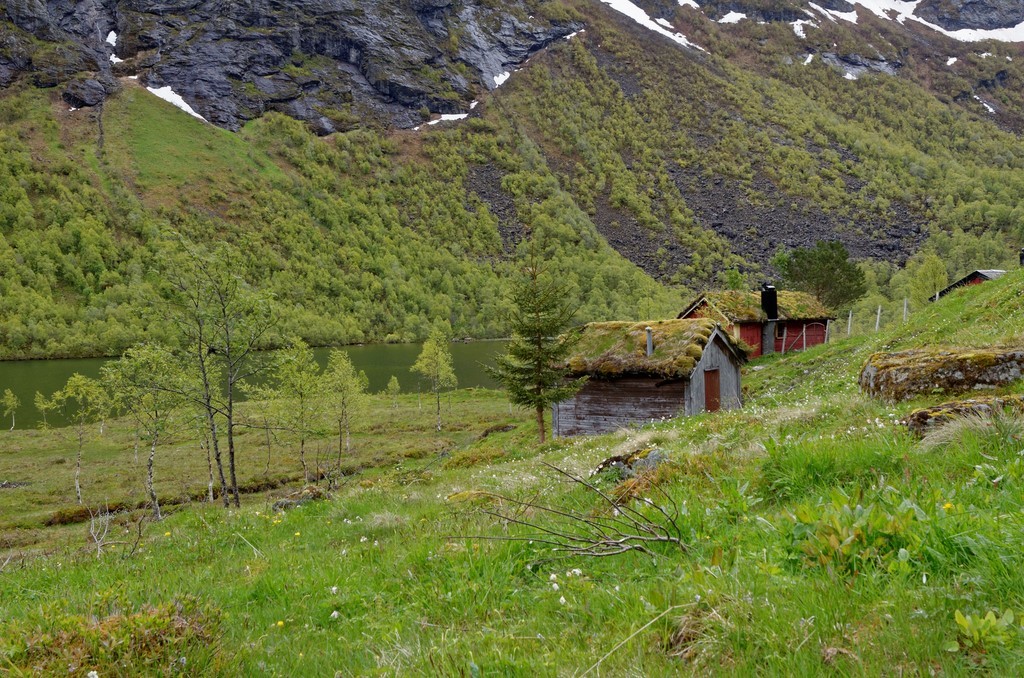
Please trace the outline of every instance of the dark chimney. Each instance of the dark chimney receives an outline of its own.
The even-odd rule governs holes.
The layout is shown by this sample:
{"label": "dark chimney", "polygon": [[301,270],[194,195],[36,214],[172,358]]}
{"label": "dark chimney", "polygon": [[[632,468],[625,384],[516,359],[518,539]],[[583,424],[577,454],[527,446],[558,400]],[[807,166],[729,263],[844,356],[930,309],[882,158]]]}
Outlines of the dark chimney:
{"label": "dark chimney", "polygon": [[768,320],[778,320],[778,305],[776,288],[772,285],[766,283],[762,285],[761,296],[761,306]]}

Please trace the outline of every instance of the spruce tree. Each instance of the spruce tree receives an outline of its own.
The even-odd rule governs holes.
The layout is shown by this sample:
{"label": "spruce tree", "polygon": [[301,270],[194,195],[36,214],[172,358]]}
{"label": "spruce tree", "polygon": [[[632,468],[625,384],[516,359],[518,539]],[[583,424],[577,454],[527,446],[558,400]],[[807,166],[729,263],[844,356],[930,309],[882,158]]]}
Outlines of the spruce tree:
{"label": "spruce tree", "polygon": [[789,252],[781,252],[774,257],[772,263],[781,275],[786,287],[810,293],[831,310],[843,308],[864,296],[867,290],[864,272],[853,262],[849,260],[849,254],[843,243],[818,241],[814,248],[797,248]]}
{"label": "spruce tree", "polygon": [[531,256],[512,291],[512,309],[509,320],[512,337],[505,353],[496,357],[494,366],[487,369],[506,389],[510,400],[513,404],[534,409],[538,427],[539,443],[545,442],[544,412],[551,404],[571,398],[582,386],[585,379],[569,380],[565,363],[578,339],[578,334],[565,332],[575,312],[575,308],[567,302],[564,287],[550,278],[535,256]]}

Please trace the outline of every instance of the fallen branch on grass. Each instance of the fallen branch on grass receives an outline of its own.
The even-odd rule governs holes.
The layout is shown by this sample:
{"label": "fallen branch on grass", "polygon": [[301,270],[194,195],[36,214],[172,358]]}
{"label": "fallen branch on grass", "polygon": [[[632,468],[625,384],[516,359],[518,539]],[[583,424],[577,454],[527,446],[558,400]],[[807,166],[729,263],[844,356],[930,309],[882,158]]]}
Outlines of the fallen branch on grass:
{"label": "fallen branch on grass", "polygon": [[[550,464],[544,464],[599,499],[605,510],[585,512],[542,504],[536,499],[519,499],[495,493],[479,492],[475,496],[495,499],[500,506],[510,506],[511,510],[482,508],[480,512],[495,518],[505,525],[518,525],[531,531],[520,535],[482,535],[458,537],[468,539],[535,542],[552,546],[556,552],[579,556],[606,557],[634,551],[653,556],[661,555],[650,549],[656,544],[671,544],[684,553],[689,549],[677,524],[680,508],[666,493],[656,488],[671,507],[671,512],[649,499],[642,501],[647,511],[618,503],[589,481]],[[533,512],[553,518],[551,524],[543,524],[526,516]]]}

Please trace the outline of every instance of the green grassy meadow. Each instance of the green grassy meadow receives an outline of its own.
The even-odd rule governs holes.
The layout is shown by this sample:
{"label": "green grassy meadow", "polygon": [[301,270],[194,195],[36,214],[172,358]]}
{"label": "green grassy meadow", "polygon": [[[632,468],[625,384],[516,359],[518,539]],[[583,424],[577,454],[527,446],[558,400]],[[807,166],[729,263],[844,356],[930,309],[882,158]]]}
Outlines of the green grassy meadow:
{"label": "green grassy meadow", "polygon": [[[374,400],[356,432],[359,471],[329,498],[279,513],[270,504],[289,488],[251,492],[239,511],[198,503],[173,508],[161,523],[145,522],[138,543],[132,515],[111,530],[110,544],[98,556],[86,523],[47,529],[44,516],[73,501],[70,472],[51,434],[5,431],[0,476],[33,480],[26,488],[0,490],[4,539],[0,577],[0,674],[165,675],[607,675],[1019,675],[1024,669],[1024,643],[1019,618],[1024,612],[1024,421],[1006,416],[961,420],[916,440],[897,421],[912,408],[944,399],[939,395],[893,406],[870,400],[856,391],[855,375],[871,351],[944,343],[978,346],[1021,342],[1023,273],[1012,273],[1001,280],[953,294],[890,331],[755,362],[747,367],[745,409],[673,420],[604,436],[559,440],[537,447],[526,415],[510,412],[500,393],[458,391],[453,398],[448,430],[434,434],[428,404],[404,395],[397,410]],[[567,556],[552,549],[552,532],[587,534],[587,525],[628,518],[666,525],[664,509],[681,541],[609,557]],[[115,421],[87,463],[86,497],[142,496],[141,480],[133,476],[127,433]],[[183,448],[157,460],[161,497],[204,486],[205,460]],[[607,457],[654,447],[670,459],[653,473],[631,481],[591,471]],[[264,472],[258,436],[246,434],[240,466],[251,481]],[[271,463],[271,475],[298,474],[298,460],[281,444]],[[33,546],[10,542],[34,534]],[[586,480],[591,490],[552,467]],[[483,436],[491,426],[516,428]]]}

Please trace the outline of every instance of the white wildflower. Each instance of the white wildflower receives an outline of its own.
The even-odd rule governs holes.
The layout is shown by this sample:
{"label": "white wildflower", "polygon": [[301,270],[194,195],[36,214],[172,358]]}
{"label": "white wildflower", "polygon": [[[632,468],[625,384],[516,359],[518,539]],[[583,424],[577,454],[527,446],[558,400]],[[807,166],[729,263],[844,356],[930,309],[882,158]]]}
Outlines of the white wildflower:
{"label": "white wildflower", "polygon": [[565,605],[567,601],[566,600],[564,596],[561,596],[559,600],[560,604]]}

